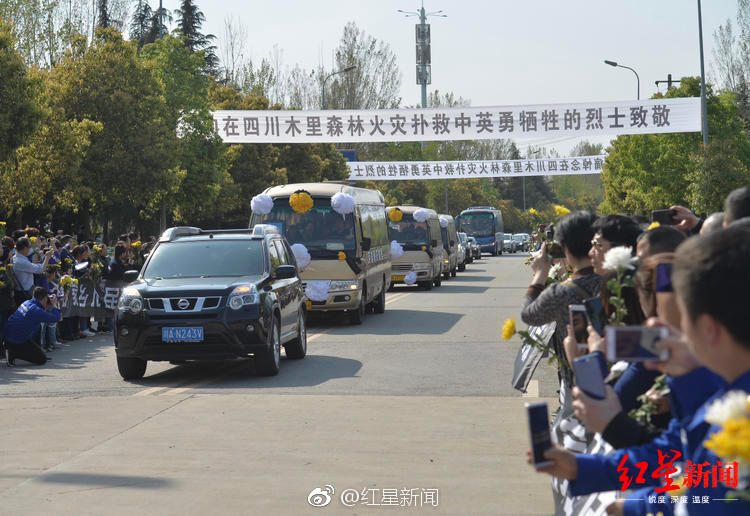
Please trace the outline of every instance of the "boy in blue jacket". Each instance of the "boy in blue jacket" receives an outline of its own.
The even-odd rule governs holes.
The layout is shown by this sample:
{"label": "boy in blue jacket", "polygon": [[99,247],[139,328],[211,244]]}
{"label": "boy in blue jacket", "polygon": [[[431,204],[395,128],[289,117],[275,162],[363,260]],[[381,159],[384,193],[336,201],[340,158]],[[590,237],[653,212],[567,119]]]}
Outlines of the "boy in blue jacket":
{"label": "boy in blue jacket", "polygon": [[[41,365],[50,360],[34,341],[34,336],[41,330],[41,323],[55,323],[59,321],[61,315],[57,305],[57,298],[49,296],[48,290],[43,287],[35,287],[32,299],[24,302],[11,316],[8,320],[5,329],[6,366],[13,366],[16,358],[22,359],[35,364]],[[46,310],[51,307],[50,311]]]}
{"label": "boy in blue jacket", "polygon": [[[750,228],[738,226],[688,240],[678,248],[672,279],[681,315],[681,336],[674,331],[675,336],[660,343],[671,352],[666,362],[649,365],[667,374],[672,396],[673,420],[665,433],[646,445],[623,449],[611,455],[576,455],[558,448],[548,449],[544,456],[553,464],[539,470],[570,481],[573,495],[622,488],[626,482],[631,489],[648,486],[652,488],[638,490],[625,500],[619,500],[608,508],[608,514],[643,515],[649,514],[732,515],[750,515],[750,503],[746,500],[729,500],[733,488],[729,470],[718,468],[719,482],[714,482],[713,467],[725,461],[704,446],[704,442],[721,428],[706,421],[706,411],[710,405],[731,391],[740,391],[750,395],[750,319],[747,315],[746,297],[750,289],[750,276],[747,269],[750,258]],[[664,473],[672,470],[671,462],[686,464],[694,475],[698,466],[704,465],[701,478],[683,479],[681,475],[667,482]],[[669,485],[680,489],[665,490]],[[680,494],[676,503],[671,498]]]}

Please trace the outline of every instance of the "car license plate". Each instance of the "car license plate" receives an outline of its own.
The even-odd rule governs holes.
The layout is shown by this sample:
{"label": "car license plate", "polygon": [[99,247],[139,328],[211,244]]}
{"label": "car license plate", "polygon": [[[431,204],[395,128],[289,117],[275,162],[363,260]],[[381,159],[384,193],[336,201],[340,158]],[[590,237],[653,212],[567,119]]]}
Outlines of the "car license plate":
{"label": "car license plate", "polygon": [[393,275],[392,277],[392,281],[404,281],[405,276],[403,275]]}
{"label": "car license plate", "polygon": [[162,327],[162,342],[202,342],[204,339],[204,327]]}

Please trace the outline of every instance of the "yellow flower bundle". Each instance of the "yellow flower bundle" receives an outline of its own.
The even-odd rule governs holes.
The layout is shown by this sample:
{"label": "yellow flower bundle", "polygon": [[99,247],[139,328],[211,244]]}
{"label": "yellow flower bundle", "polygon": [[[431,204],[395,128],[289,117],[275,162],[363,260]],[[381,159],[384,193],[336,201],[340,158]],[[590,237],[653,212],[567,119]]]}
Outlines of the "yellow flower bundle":
{"label": "yellow flower bundle", "polygon": [[562,217],[572,212],[567,208],[561,205],[554,205],[554,209],[556,217]]}
{"label": "yellow flower bundle", "polygon": [[393,222],[400,222],[403,218],[403,212],[398,208],[392,208],[394,209],[390,210],[388,215],[390,220]]}
{"label": "yellow flower bundle", "polygon": [[341,252],[338,252],[338,260],[342,261],[345,260],[346,260],[347,256],[343,251],[339,251]]}
{"label": "yellow flower bundle", "polygon": [[289,198],[289,203],[293,210],[298,214],[302,214],[306,213],[313,207],[314,203],[312,198],[310,194],[306,191],[302,190],[298,190]]}
{"label": "yellow flower bundle", "polygon": [[504,340],[508,340],[514,336],[516,332],[516,328],[514,319],[507,319],[504,324],[502,328],[502,337]]}

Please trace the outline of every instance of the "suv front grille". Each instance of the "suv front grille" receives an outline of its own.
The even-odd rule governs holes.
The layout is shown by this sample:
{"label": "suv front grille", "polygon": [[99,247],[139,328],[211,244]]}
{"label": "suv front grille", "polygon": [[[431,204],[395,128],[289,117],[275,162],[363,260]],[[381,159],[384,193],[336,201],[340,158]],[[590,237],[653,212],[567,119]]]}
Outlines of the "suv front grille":
{"label": "suv front grille", "polygon": [[412,270],[412,264],[393,264],[392,266],[392,270],[395,271],[407,271],[407,272]]}
{"label": "suv front grille", "polygon": [[167,313],[194,313],[218,308],[221,305],[222,296],[212,296],[208,297],[184,297],[162,298],[145,298],[149,310],[159,311],[163,311]]}

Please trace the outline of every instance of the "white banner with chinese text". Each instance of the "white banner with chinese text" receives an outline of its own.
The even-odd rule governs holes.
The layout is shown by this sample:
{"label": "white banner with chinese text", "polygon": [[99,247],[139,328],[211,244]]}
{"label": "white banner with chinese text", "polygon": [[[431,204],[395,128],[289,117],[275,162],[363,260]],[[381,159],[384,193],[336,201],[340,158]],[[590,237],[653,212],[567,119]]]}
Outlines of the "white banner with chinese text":
{"label": "white banner with chinese text", "polygon": [[600,174],[606,155],[535,159],[508,160],[458,161],[384,162],[348,162],[350,172],[349,181],[368,180],[402,180],[425,179],[459,179],[463,178],[540,176],[582,174]]}
{"label": "white banner with chinese text", "polygon": [[273,110],[253,111],[229,110],[213,112],[215,129],[225,143],[327,143],[474,140],[511,138],[515,140],[549,138],[591,138],[605,135],[697,132],[701,131],[700,99],[696,97],[681,98],[543,105],[381,110],[357,110],[285,111]]}

